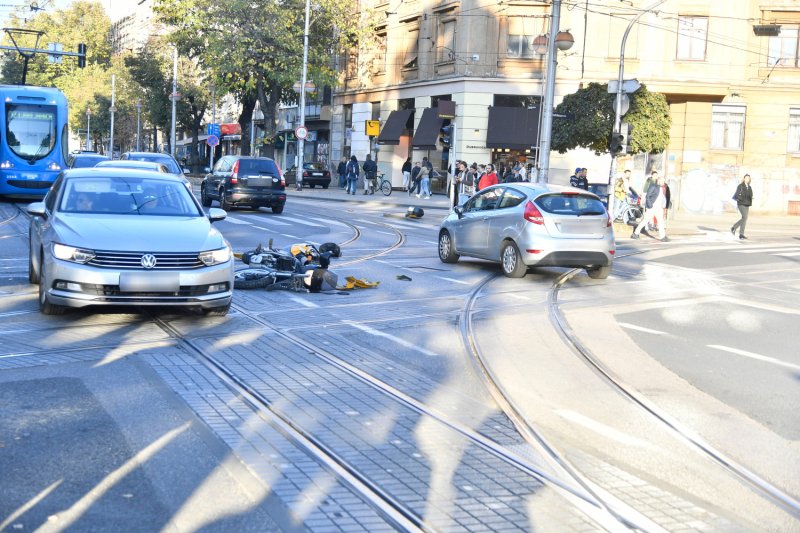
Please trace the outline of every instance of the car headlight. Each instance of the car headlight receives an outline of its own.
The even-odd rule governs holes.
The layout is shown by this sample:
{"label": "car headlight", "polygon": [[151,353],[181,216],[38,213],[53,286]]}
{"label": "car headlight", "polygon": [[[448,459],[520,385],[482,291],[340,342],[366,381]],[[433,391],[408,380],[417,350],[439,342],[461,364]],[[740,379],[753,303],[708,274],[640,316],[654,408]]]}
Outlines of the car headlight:
{"label": "car headlight", "polygon": [[94,251],[86,249],[82,249],[70,246],[54,243],[53,246],[53,255],[58,259],[84,264],[92,260],[96,255]]}
{"label": "car headlight", "polygon": [[207,266],[211,266],[228,262],[231,258],[231,248],[227,246],[220,249],[201,252],[199,255],[199,259]]}

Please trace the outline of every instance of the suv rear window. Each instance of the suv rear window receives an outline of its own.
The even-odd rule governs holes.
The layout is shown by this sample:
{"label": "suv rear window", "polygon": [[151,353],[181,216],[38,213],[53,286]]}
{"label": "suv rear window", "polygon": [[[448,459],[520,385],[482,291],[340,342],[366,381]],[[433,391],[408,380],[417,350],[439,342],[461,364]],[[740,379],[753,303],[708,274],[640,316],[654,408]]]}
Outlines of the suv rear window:
{"label": "suv rear window", "polygon": [[551,194],[538,197],[535,201],[539,208],[548,213],[559,215],[589,216],[592,215],[602,215],[606,213],[604,205],[595,197],[583,194]]}
{"label": "suv rear window", "polygon": [[239,159],[239,174],[243,175],[252,174],[268,174],[274,176],[278,176],[278,170],[276,164],[271,159]]}

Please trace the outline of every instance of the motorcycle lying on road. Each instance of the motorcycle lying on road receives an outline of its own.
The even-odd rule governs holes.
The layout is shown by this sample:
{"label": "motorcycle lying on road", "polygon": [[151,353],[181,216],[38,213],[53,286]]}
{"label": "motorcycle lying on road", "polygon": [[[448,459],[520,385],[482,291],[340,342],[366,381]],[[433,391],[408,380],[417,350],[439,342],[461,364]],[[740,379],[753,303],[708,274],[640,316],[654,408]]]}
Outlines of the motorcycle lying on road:
{"label": "motorcycle lying on road", "polygon": [[242,253],[239,258],[248,266],[234,272],[234,289],[254,289],[263,288],[268,290],[283,289],[312,292],[335,288],[339,278],[328,270],[331,257],[341,257],[341,248],[336,243],[325,243],[318,246],[310,243],[299,243],[280,249],[275,249],[271,239],[266,248],[260,243],[254,250]]}

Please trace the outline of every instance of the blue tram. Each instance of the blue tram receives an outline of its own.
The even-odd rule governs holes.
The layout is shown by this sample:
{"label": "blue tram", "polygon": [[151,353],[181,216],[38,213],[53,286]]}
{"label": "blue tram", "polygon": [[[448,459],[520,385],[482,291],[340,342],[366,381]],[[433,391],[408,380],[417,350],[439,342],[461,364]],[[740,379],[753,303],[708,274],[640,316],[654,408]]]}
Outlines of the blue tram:
{"label": "blue tram", "polygon": [[17,196],[44,196],[61,170],[65,168],[68,151],[68,106],[66,96],[57,88],[25,86],[0,85],[0,121],[3,127],[0,133],[0,195]]}

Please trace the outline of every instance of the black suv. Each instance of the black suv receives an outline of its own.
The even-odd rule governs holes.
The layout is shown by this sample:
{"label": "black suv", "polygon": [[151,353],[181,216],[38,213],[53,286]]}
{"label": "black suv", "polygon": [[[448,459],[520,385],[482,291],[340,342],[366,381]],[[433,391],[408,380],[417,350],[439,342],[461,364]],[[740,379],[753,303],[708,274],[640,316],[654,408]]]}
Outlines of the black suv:
{"label": "black suv", "polygon": [[286,202],[285,181],[276,163],[271,158],[229,155],[221,158],[214,166],[212,172],[206,175],[201,184],[201,201],[203,206],[210,207],[214,199],[218,200],[222,209],[229,211],[239,205],[271,207],[273,212],[277,214],[282,213]]}

